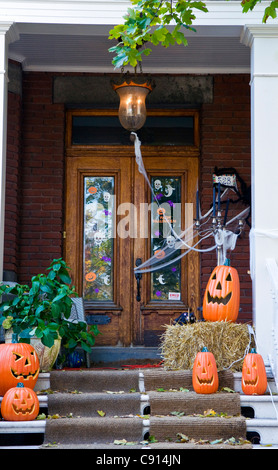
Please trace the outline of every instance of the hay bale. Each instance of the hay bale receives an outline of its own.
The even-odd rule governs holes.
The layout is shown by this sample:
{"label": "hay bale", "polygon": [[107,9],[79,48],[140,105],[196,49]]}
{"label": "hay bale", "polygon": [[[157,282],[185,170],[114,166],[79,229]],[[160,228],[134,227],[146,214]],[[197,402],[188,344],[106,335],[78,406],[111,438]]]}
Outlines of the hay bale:
{"label": "hay bale", "polygon": [[232,372],[241,371],[243,360],[248,346],[255,347],[253,335],[250,336],[247,324],[234,323],[221,321],[222,322],[199,322],[192,324],[181,325],[177,324],[173,325],[166,325],[166,329],[161,338],[162,340],[160,348],[164,362],[164,367],[168,369],[188,369],[192,370],[194,361],[197,353],[205,347],[214,354],[218,370],[230,369]]}

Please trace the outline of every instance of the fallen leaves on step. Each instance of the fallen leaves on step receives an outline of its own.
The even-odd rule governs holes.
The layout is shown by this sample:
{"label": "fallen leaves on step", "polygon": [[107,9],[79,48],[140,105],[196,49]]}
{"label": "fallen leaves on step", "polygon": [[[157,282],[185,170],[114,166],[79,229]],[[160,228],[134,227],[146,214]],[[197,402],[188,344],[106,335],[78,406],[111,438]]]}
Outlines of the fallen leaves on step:
{"label": "fallen leaves on step", "polygon": [[201,439],[197,440],[195,439],[191,439],[187,436],[181,433],[177,433],[177,438],[176,442],[184,443],[188,443],[206,445],[204,444],[215,445],[219,444],[228,445],[233,445],[233,446],[250,444],[250,441],[247,440],[243,438],[239,438],[237,439],[233,437],[232,437],[228,439],[221,439],[223,438],[213,440],[211,441],[208,439]]}
{"label": "fallen leaves on step", "polygon": [[106,413],[105,412],[101,410],[97,410],[98,415],[102,417],[105,417],[106,415]]}
{"label": "fallen leaves on step", "polygon": [[119,440],[115,439],[117,440],[114,440],[114,444],[117,445],[124,445],[129,446],[136,445],[139,443],[131,441],[127,441],[126,439]]}
{"label": "fallen leaves on step", "polygon": [[186,393],[190,391],[189,389],[181,387],[178,389],[170,388],[172,389],[165,389],[162,387],[156,389],[157,392],[184,392]]}

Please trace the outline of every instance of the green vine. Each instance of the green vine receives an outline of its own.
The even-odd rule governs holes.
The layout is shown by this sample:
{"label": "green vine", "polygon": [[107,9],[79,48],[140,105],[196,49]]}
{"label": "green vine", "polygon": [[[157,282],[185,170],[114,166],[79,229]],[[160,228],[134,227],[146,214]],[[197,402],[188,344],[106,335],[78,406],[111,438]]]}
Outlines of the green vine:
{"label": "green vine", "polygon": [[[135,68],[139,65],[141,66],[142,56],[148,56],[153,51],[145,45],[150,44],[156,46],[160,44],[164,47],[168,47],[175,44],[187,46],[188,42],[185,36],[185,30],[197,31],[192,26],[193,22],[196,18],[194,11],[197,10],[204,12],[208,11],[206,4],[202,1],[188,0],[172,0],[168,1],[158,0],[130,0],[133,8],[129,8],[123,18],[125,23],[117,25],[110,31],[109,39],[118,41],[117,44],[108,50],[115,54],[112,63],[116,68],[123,68],[128,65]],[[277,17],[276,9],[278,8],[278,1],[272,0],[265,9],[262,21],[264,24],[270,16],[272,19]],[[241,4],[243,13],[246,13],[253,10],[257,3],[261,3],[261,0],[242,0]]]}

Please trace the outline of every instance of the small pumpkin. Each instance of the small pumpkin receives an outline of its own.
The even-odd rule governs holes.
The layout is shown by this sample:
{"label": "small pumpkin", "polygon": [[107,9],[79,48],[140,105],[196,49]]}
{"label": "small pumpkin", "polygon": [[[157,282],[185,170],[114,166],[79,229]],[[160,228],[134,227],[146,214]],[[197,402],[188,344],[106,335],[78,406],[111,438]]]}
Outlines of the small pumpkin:
{"label": "small pumpkin", "polygon": [[247,354],[244,359],[242,369],[242,390],[244,394],[249,395],[263,395],[267,388],[267,379],[265,367],[263,359],[261,355],[257,353],[253,347],[250,353]]}
{"label": "small pumpkin", "polygon": [[159,250],[161,249],[157,250],[154,253],[154,254],[157,259],[163,259],[165,256],[165,251],[163,250]]}
{"label": "small pumpkin", "polygon": [[16,387],[10,388],[5,394],[2,400],[1,407],[1,413],[4,420],[9,421],[30,421],[36,419],[39,413],[39,401],[37,395],[34,390],[24,386],[22,383],[18,383]]}
{"label": "small pumpkin", "polygon": [[238,273],[236,269],[228,265],[219,265],[214,268],[207,284],[203,301],[203,316],[206,321],[228,321],[235,322],[238,316],[240,299],[240,285]]}
{"label": "small pumpkin", "polygon": [[16,335],[13,335],[12,343],[5,343],[0,349],[0,395],[2,396],[11,388],[16,386],[20,381],[26,386],[33,389],[35,387],[38,377],[40,369],[40,365],[38,356],[33,346],[26,343],[18,343],[17,340]]}
{"label": "small pumpkin", "polygon": [[213,353],[209,352],[207,348],[203,348],[201,352],[198,352],[194,361],[192,375],[192,381],[193,387],[196,393],[201,394],[211,394],[217,392],[219,383],[217,368],[216,362]]}

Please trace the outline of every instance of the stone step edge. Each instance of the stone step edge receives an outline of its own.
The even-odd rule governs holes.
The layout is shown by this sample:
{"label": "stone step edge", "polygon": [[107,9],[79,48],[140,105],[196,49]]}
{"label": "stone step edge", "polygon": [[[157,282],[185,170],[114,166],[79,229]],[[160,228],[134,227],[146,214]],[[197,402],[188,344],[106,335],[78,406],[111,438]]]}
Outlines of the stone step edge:
{"label": "stone step edge", "polygon": [[46,424],[46,420],[42,420],[22,421],[6,421],[2,420],[1,422],[0,420],[0,434],[17,433],[45,433]]}
{"label": "stone step edge", "polygon": [[269,446],[271,445],[278,446],[278,419],[260,419],[256,418],[254,419],[246,419],[246,428],[247,434],[254,432],[259,434],[260,438],[260,446]]}

